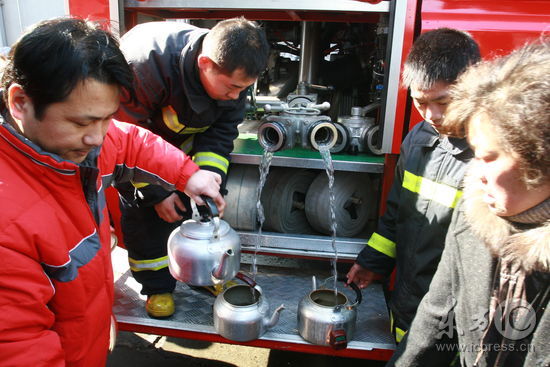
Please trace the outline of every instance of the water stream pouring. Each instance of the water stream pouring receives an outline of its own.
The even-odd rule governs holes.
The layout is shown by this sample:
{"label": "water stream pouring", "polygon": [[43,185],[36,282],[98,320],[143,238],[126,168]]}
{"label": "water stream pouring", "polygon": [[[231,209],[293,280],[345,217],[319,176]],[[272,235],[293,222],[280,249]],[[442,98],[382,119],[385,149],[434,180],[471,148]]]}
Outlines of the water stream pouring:
{"label": "water stream pouring", "polygon": [[328,179],[329,195],[330,213],[331,235],[331,245],[334,252],[334,257],[332,260],[334,283],[334,291],[337,295],[337,284],[336,280],[338,279],[337,268],[338,253],[336,245],[336,238],[337,224],[335,214],[335,208],[334,181],[334,169],[330,152],[330,147],[325,145],[320,147],[319,151],[324,162],[326,172]]}
{"label": "water stream pouring", "polygon": [[251,269],[252,275],[254,280],[256,279],[257,269],[257,254],[261,246],[262,230],[263,224],[265,220],[264,212],[263,207],[261,200],[262,191],[266,181],[269,170],[270,165],[273,157],[273,152],[265,150],[261,160],[259,168],[260,174],[259,181],[256,194],[256,203],[258,227],[258,233],[254,251]]}

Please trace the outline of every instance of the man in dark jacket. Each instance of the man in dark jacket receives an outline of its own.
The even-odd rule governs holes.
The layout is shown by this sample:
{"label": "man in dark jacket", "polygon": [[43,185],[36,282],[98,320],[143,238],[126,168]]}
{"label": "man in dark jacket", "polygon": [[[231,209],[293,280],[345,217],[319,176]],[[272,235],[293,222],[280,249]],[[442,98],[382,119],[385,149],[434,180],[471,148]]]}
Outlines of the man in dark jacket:
{"label": "man in dark jacket", "polygon": [[403,83],[409,88],[415,107],[425,120],[411,130],[403,142],[392,188],[387,201],[387,210],[379,222],[378,229],[371,237],[347,275],[349,282],[353,281],[361,288],[365,288],[375,279],[389,276],[396,266],[396,282],[389,301],[392,324],[392,330],[398,343],[411,323],[419,303],[426,292],[437,267],[444,245],[444,240],[454,208],[462,193],[460,187],[467,164],[473,155],[465,140],[440,135],[438,131],[449,100],[449,88],[466,68],[480,60],[480,52],[477,44],[467,33],[447,28],[442,28],[424,33],[416,40],[406,61],[403,74]]}
{"label": "man in dark jacket", "polygon": [[[152,22],[136,26],[122,37],[121,48],[135,74],[136,103],[123,103],[117,117],[123,120],[136,123],[151,130],[193,157],[194,161],[201,169],[216,172],[224,182],[234,141],[238,134],[237,126],[244,118],[247,87],[255,83],[260,73],[266,68],[269,50],[269,46],[264,31],[254,22],[240,17],[219,22],[211,30],[198,28],[185,23],[173,22]],[[145,307],[151,317],[167,317],[174,313],[174,301],[172,295],[176,282],[168,272],[167,240],[170,233],[185,219],[189,218],[192,211],[184,194],[177,192],[169,192],[158,186],[134,183],[134,186],[118,187],[125,199],[122,204],[122,229],[132,271],[135,279],[143,285],[141,293],[149,296]]]}

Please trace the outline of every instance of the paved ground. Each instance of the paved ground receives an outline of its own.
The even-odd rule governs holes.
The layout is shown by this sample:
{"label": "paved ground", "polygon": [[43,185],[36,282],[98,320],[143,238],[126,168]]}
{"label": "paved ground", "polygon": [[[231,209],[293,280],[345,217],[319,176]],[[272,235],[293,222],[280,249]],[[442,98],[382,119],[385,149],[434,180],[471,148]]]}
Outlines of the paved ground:
{"label": "paved ground", "polygon": [[385,366],[382,362],[300,353],[218,343],[214,343],[127,332],[119,332],[115,349],[109,358],[107,367],[177,367],[267,367],[334,367],[338,366],[355,367],[380,367]]}

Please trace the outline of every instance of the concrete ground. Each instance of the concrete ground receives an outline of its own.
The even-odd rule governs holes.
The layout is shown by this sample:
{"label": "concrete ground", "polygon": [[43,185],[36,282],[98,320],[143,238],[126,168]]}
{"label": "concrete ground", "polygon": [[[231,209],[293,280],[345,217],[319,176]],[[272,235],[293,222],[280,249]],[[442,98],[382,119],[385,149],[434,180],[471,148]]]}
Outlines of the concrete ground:
{"label": "concrete ground", "polygon": [[119,332],[115,348],[109,357],[107,367],[177,367],[267,367],[332,367],[336,366],[357,367],[380,367],[385,366],[383,362],[301,353],[219,343],[215,343],[128,332]]}

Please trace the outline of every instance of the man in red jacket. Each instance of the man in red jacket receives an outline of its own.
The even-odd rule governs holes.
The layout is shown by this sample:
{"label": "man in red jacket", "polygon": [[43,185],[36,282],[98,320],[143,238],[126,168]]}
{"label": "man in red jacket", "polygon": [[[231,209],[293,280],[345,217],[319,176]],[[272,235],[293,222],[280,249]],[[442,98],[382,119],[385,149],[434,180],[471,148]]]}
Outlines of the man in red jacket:
{"label": "man in red jacket", "polygon": [[96,25],[82,20],[63,18],[40,23],[22,36],[12,49],[2,77],[0,129],[0,283],[0,366],[105,366],[109,340],[109,332],[112,321],[113,279],[110,257],[109,217],[105,201],[105,189],[115,183],[132,180],[160,185],[169,190],[180,190],[201,204],[200,195],[212,196],[221,211],[225,205],[219,191],[221,181],[217,175],[199,168],[189,157],[154,134],[136,126],[112,120],[112,116],[118,109],[121,94],[131,96],[132,74],[114,38]]}

